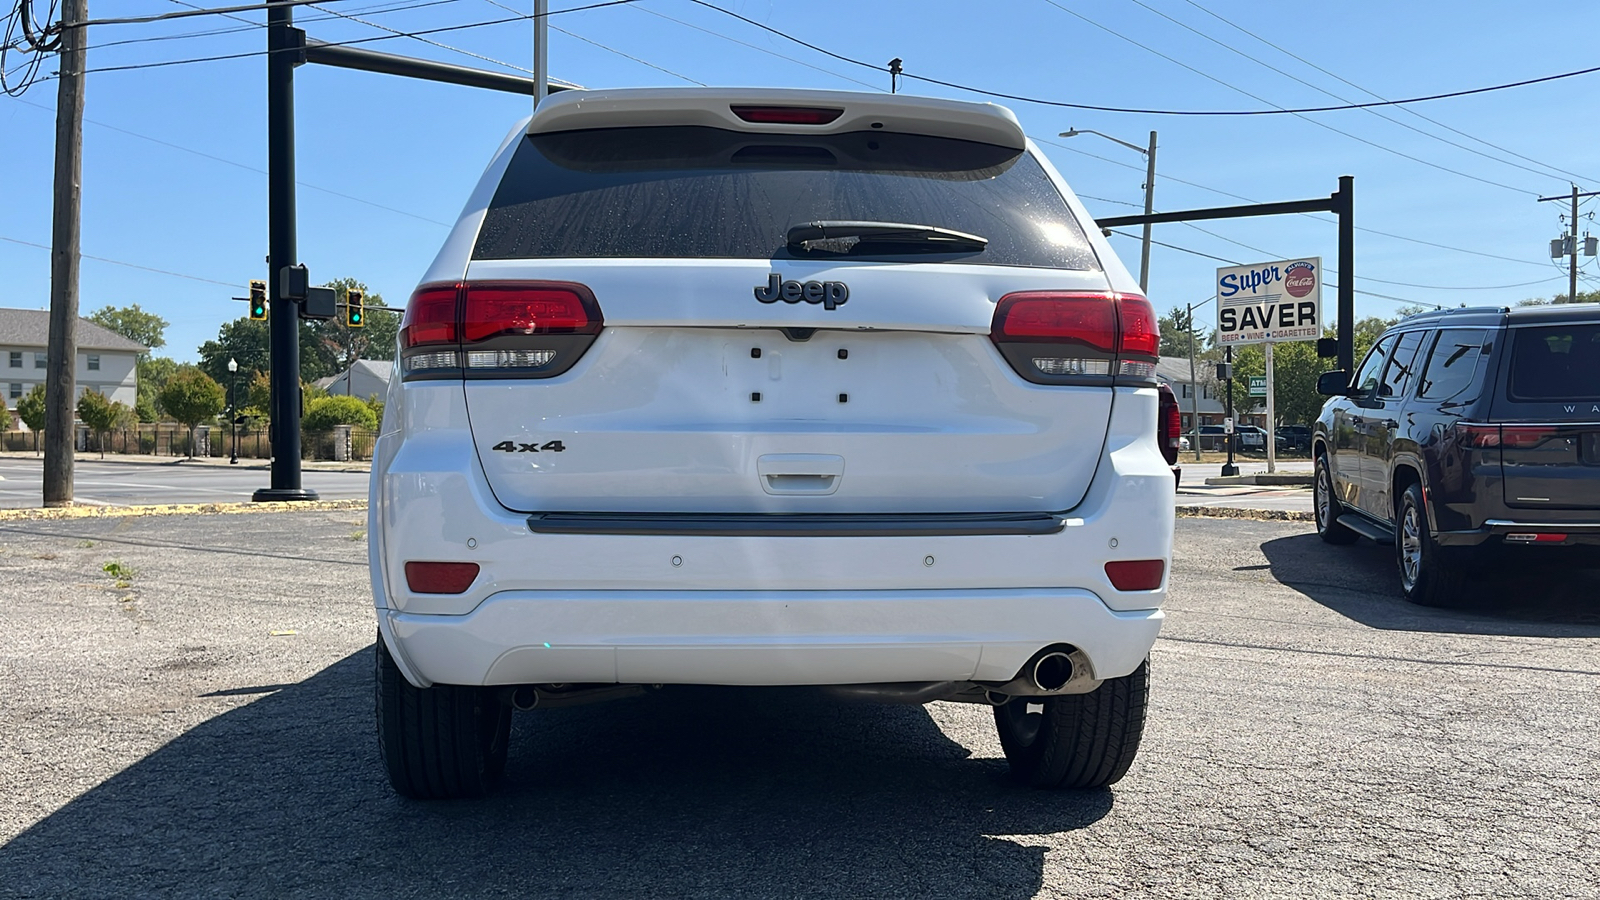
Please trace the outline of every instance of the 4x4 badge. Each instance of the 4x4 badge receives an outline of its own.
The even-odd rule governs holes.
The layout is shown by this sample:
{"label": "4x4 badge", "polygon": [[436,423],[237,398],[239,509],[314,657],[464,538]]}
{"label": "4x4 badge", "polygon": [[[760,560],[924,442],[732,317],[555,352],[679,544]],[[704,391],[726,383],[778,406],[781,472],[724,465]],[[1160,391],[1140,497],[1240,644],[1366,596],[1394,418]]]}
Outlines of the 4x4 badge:
{"label": "4x4 badge", "polygon": [[767,285],[754,287],[754,297],[763,303],[773,303],[779,300],[792,304],[803,301],[814,304],[821,303],[828,311],[844,305],[849,299],[849,288],[841,281],[783,281],[778,273],[771,273]]}

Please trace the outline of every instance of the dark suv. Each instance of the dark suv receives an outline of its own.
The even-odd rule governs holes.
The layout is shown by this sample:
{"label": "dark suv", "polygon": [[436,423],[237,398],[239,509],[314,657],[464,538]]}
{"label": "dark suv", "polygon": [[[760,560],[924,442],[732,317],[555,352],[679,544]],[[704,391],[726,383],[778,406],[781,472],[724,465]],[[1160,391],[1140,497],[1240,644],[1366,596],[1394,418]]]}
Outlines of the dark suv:
{"label": "dark suv", "polygon": [[1425,605],[1448,605],[1462,596],[1475,570],[1497,557],[1511,565],[1600,564],[1600,303],[1510,309],[1456,309],[1410,317],[1382,334],[1355,373],[1327,372],[1318,383],[1319,392],[1331,396],[1314,427],[1315,515],[1318,533],[1329,543],[1346,544],[1363,535],[1395,547],[1402,589],[1407,599]]}

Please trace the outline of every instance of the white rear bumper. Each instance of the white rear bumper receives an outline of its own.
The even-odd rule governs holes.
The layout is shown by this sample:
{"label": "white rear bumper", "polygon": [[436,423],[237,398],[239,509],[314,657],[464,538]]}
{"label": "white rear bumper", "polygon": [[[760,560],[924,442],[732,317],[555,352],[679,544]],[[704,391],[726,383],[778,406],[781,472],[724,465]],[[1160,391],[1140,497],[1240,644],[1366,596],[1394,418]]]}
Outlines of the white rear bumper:
{"label": "white rear bumper", "polygon": [[1163,621],[1161,610],[1113,611],[1087,590],[1010,590],[980,591],[583,591],[569,592],[509,591],[494,595],[465,617],[380,611],[386,633],[402,646],[404,663],[417,681],[461,684],[584,683],[692,683],[742,685],[778,685],[1011,679],[1033,653],[1052,643],[1070,643],[1088,654],[1098,679],[1130,673],[1146,655]]}

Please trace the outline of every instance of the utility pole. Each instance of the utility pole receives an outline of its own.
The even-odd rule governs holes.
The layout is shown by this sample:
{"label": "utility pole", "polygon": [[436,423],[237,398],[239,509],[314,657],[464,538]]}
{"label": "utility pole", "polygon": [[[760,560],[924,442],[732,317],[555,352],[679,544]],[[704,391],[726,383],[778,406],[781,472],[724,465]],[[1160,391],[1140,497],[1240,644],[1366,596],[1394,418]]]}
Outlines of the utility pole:
{"label": "utility pole", "polygon": [[[1560,237],[1552,242],[1552,259],[1564,255],[1569,256],[1569,302],[1577,302],[1578,290],[1578,259],[1580,246],[1578,224],[1580,198],[1600,195],[1600,191],[1580,193],[1578,188],[1574,183],[1570,195],[1570,230],[1564,241]],[[1569,195],[1538,198],[1538,202],[1556,201],[1569,199]],[[1555,252],[1559,249],[1566,251],[1562,253]]]}
{"label": "utility pole", "polygon": [[[1146,152],[1147,160],[1147,177],[1144,186],[1144,211],[1146,216],[1153,214],[1153,192],[1156,167],[1157,132],[1152,130],[1149,136],[1149,146]],[[1146,221],[1143,226],[1140,273],[1140,289],[1148,295],[1148,276],[1153,223]]]}
{"label": "utility pole", "polygon": [[1194,304],[1186,304],[1187,328],[1188,332],[1191,406],[1191,426],[1192,446],[1196,462],[1201,462],[1200,429],[1198,414],[1198,401],[1201,388],[1196,376],[1195,325],[1193,317]]}
{"label": "utility pole", "polygon": [[534,11],[535,15],[533,40],[535,89],[534,102],[535,110],[548,92],[548,0],[534,0]]}
{"label": "utility pole", "polygon": [[73,505],[74,477],[76,325],[78,320],[81,210],[82,134],[87,40],[87,0],[64,0],[62,10],[62,41],[60,49],[54,187],[50,306],[46,382],[47,408],[42,500],[47,508]]}
{"label": "utility pole", "polygon": [[316,500],[318,495],[302,487],[300,369],[298,334],[299,318],[298,303],[288,297],[286,272],[297,263],[296,233],[293,77],[303,46],[303,37],[292,25],[292,6],[270,6],[267,11],[267,97],[269,174],[268,273],[270,367],[269,372],[272,457],[270,487],[254,491],[253,501]]}

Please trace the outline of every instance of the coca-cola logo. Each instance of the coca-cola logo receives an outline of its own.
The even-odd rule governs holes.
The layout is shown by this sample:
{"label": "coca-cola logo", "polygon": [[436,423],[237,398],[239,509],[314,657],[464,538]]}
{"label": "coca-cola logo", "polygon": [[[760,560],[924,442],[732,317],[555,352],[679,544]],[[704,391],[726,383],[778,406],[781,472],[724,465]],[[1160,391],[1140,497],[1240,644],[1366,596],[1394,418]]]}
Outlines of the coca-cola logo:
{"label": "coca-cola logo", "polygon": [[1284,280],[1286,292],[1296,298],[1302,298],[1310,294],[1316,286],[1316,277],[1314,268],[1309,263],[1301,262],[1296,262],[1287,267]]}

